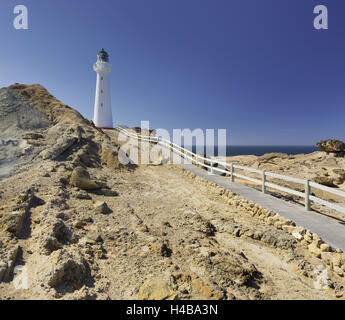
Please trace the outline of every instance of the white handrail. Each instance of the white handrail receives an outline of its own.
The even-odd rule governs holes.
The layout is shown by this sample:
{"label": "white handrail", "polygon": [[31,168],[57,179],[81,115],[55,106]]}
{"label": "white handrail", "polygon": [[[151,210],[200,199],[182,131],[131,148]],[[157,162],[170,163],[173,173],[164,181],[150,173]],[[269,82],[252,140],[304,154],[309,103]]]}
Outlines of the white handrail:
{"label": "white handrail", "polygon": [[305,183],[305,180],[288,176],[278,174],[269,172],[266,172],[266,175],[271,177],[275,178],[292,182],[303,184]]}
{"label": "white handrail", "polygon": [[257,179],[252,178],[241,174],[235,173],[234,172],[234,176],[240,178],[251,181],[255,183],[261,184],[261,181]]}
{"label": "white handrail", "polygon": [[233,167],[239,169],[255,173],[260,173],[261,175],[262,171],[263,170],[260,170],[252,168],[242,166],[238,165],[234,165]]}
{"label": "white handrail", "polygon": [[[305,198],[305,206],[307,210],[310,210],[310,201],[313,201],[322,205],[340,212],[345,213],[345,208],[336,204],[319,198],[314,196],[310,195],[310,187],[325,191],[341,197],[345,198],[345,191],[335,190],[331,188],[314,182],[293,177],[287,176],[243,166],[230,163],[226,163],[201,156],[170,141],[163,138],[151,136],[144,136],[130,132],[122,128],[118,127],[117,130],[133,138],[140,139],[144,141],[152,142],[152,140],[172,150],[179,154],[184,158],[191,160],[195,164],[209,169],[230,175],[232,180],[235,177],[241,178],[258,184],[262,184],[262,189],[264,193],[267,187],[298,196],[298,197]],[[296,190],[280,186],[272,183],[266,182],[266,176],[286,181],[293,182],[305,185],[305,193]],[[262,175],[262,180],[260,180],[237,173],[233,172],[234,168]],[[220,165],[224,167],[224,169],[219,168],[214,166],[214,164]],[[206,164],[205,161],[212,164],[210,165]],[[225,170],[230,167],[231,171]],[[201,160],[205,162],[197,161]]]}
{"label": "white handrail", "polygon": [[340,212],[345,213],[345,208],[342,207],[337,205],[337,204],[332,203],[319,198],[314,196],[310,196],[310,199],[317,203],[321,204],[328,207]]}
{"label": "white handrail", "polygon": [[329,192],[342,197],[345,197],[345,193],[344,191],[336,190],[326,186],[322,185],[319,184],[311,181],[310,184],[311,187],[314,187],[324,191]]}
{"label": "white handrail", "polygon": [[288,193],[293,194],[300,197],[304,198],[305,197],[305,193],[288,188],[284,187],[271,183],[268,183],[267,181],[266,186],[268,187],[282,191]]}

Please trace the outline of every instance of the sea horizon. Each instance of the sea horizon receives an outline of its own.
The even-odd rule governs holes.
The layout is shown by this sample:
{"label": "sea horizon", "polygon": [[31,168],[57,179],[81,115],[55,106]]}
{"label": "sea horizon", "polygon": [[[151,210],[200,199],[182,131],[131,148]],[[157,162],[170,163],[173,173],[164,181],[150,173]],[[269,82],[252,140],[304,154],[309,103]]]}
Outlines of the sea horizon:
{"label": "sea horizon", "polygon": [[[277,152],[278,153],[284,153],[290,155],[304,154],[308,154],[320,150],[316,146],[310,145],[226,145],[226,156],[252,155],[259,156],[269,153]],[[214,147],[214,154],[208,151],[206,147],[204,149],[206,154],[210,156],[218,156],[218,147],[216,144]],[[191,146],[184,146],[189,150],[195,153],[196,151],[196,146],[195,145]]]}

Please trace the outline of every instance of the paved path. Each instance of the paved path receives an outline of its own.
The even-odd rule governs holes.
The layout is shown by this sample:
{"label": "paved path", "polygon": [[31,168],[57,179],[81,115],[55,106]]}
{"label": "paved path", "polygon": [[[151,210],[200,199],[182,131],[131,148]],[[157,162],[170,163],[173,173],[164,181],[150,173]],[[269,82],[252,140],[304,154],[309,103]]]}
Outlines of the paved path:
{"label": "paved path", "polygon": [[180,167],[188,170],[200,177],[212,182],[241,196],[244,198],[262,206],[262,207],[273,211],[284,217],[293,221],[298,225],[302,226],[310,231],[319,235],[322,239],[333,247],[342,249],[345,253],[345,226],[333,220],[314,212],[304,210],[304,208],[261,192],[252,188],[234,182],[230,182],[230,178],[226,178],[218,175],[212,175],[207,171],[205,170],[190,164],[181,164]]}

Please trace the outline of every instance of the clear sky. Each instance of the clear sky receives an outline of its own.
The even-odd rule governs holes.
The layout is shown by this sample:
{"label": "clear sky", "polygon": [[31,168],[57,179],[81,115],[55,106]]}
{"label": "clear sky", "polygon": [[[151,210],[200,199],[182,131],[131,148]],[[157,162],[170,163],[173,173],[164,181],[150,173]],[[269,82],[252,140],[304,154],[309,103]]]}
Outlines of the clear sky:
{"label": "clear sky", "polygon": [[[28,84],[38,83],[44,86],[56,97],[91,119],[93,111],[96,75],[92,68],[98,50],[103,47],[108,51],[113,68],[111,76],[111,97],[115,124],[139,125],[141,120],[150,120],[151,128],[227,128],[228,144],[247,145],[311,145],[323,138],[335,138],[345,140],[345,0],[105,0],[0,0],[0,88],[16,82]],[[25,4],[29,11],[29,30],[15,30],[13,26],[13,7],[19,4]],[[329,13],[329,29],[317,31],[313,28],[314,7],[319,4],[327,5]]]}

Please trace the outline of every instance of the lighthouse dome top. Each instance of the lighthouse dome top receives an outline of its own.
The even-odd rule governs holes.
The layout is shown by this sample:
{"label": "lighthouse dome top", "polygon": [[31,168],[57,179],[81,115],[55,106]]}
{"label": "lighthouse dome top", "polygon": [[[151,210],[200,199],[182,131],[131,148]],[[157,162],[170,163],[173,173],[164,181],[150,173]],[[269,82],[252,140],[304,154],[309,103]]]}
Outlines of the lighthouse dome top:
{"label": "lighthouse dome top", "polygon": [[105,62],[109,62],[109,56],[108,54],[104,49],[103,47],[98,53],[97,56],[97,61]]}

